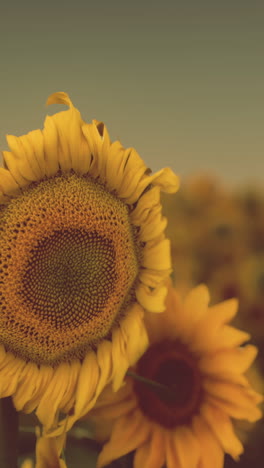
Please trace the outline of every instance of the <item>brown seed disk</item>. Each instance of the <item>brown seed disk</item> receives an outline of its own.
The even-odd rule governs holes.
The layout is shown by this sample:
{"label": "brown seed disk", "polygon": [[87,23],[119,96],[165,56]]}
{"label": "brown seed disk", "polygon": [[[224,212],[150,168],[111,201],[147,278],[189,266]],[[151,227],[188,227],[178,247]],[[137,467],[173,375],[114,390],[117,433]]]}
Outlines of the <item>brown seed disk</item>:
{"label": "brown seed disk", "polygon": [[41,364],[54,364],[74,358],[81,358],[104,337],[108,334],[111,328],[129,302],[138,271],[138,253],[139,249],[135,233],[130,223],[128,207],[99,184],[91,179],[68,174],[41,181],[32,185],[20,195],[2,208],[0,220],[0,340],[8,350],[25,359]]}
{"label": "brown seed disk", "polygon": [[202,378],[198,366],[198,362],[185,345],[178,341],[165,341],[150,346],[146,352],[140,359],[137,364],[137,373],[146,378],[162,385],[163,387],[157,387],[134,380],[134,389],[137,396],[139,405],[142,411],[148,418],[165,427],[171,429],[179,425],[189,423],[193,415],[199,411],[202,395]]}

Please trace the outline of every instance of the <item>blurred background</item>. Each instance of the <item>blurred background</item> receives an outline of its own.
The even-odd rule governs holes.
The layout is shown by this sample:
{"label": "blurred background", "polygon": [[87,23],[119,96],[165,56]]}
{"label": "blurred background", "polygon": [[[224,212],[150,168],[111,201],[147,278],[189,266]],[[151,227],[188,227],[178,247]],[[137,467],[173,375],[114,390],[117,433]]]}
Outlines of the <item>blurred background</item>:
{"label": "blurred background", "polygon": [[[45,115],[62,110],[62,106],[45,107],[46,98],[55,91],[67,92],[85,120],[97,119],[106,122],[112,140],[118,139],[126,146],[134,146],[153,171],[169,165],[182,177],[182,187],[176,196],[164,198],[165,213],[169,220],[167,235],[171,238],[175,284],[184,291],[203,280],[210,286],[213,303],[237,295],[240,300],[240,311],[236,325],[251,332],[253,342],[260,347],[260,356],[252,377],[258,390],[263,388],[264,354],[264,159],[263,123],[264,119],[264,3],[259,0],[185,1],[106,1],[75,0],[35,2],[31,0],[2,2],[0,22],[0,96],[1,100],[0,123],[0,149],[7,149],[5,134],[20,135],[43,126]],[[249,437],[239,428],[248,447],[238,466],[227,457],[225,467],[263,467],[263,424],[257,424]],[[94,466],[98,447],[91,442],[71,435],[69,447],[69,467]],[[34,448],[34,440],[23,433],[20,444],[23,457]],[[129,456],[125,461],[116,462],[113,466],[133,466]]]}
{"label": "blurred background", "polygon": [[120,139],[125,146],[134,146],[154,171],[164,165],[169,165],[182,176],[198,171],[212,171],[232,183],[238,183],[246,179],[263,183],[264,57],[264,4],[259,0],[219,0],[195,1],[159,0],[129,2],[118,0],[96,2],[88,0],[35,2],[31,0],[4,0],[1,6],[0,49],[0,91],[1,101],[0,124],[0,149],[6,149],[5,133],[19,135],[42,126],[45,115],[63,108],[56,106],[45,108],[46,98],[55,91],[66,91],[87,120],[94,118],[105,121],[113,140]]}

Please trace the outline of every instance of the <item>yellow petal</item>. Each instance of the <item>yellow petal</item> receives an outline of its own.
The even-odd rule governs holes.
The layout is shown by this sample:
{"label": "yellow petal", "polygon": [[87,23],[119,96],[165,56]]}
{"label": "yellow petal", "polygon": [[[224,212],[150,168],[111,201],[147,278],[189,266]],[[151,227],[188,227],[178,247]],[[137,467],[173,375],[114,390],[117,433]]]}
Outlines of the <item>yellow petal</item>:
{"label": "yellow petal", "polygon": [[165,443],[164,438],[163,431],[157,428],[152,431],[149,441],[147,441],[137,449],[134,458],[134,468],[160,468],[164,465],[165,461]]}
{"label": "yellow petal", "polygon": [[166,270],[171,268],[170,244],[170,242],[168,239],[164,239],[156,243],[148,242],[143,250],[143,254],[142,265],[146,268],[161,270]]}
{"label": "yellow petal", "polygon": [[47,106],[53,104],[63,104],[68,105],[71,109],[73,106],[68,94],[64,92],[55,92],[50,95],[47,100],[46,103]]}
{"label": "yellow petal", "polygon": [[45,173],[48,178],[56,174],[59,169],[59,152],[58,135],[56,126],[54,120],[52,116],[47,116],[44,123],[44,128],[42,133],[43,135],[43,140],[45,160]]}
{"label": "yellow petal", "polygon": [[163,217],[161,214],[161,204],[160,206],[154,207],[152,210],[149,214],[146,220],[140,229],[139,238],[142,242],[147,242],[152,241],[159,237],[164,231],[167,225],[167,218]]}
{"label": "yellow petal", "polygon": [[19,186],[10,171],[2,167],[0,169],[0,188],[3,193],[7,195],[12,195],[10,194],[15,193],[19,190]]}
{"label": "yellow petal", "polygon": [[208,289],[205,285],[201,284],[190,291],[186,297],[184,304],[184,313],[188,315],[190,319],[191,325],[195,322],[199,322],[200,320],[204,318],[208,310],[208,306],[210,298]]}
{"label": "yellow petal", "polygon": [[113,371],[113,381],[112,379],[113,390],[116,391],[120,388],[127,370],[130,365],[127,354],[126,349],[126,342],[124,338],[120,332],[119,328],[115,328],[112,333],[112,347]]}
{"label": "yellow petal", "polygon": [[63,413],[68,413],[72,408],[75,401],[75,395],[79,376],[81,367],[81,362],[78,360],[74,360],[69,363],[70,368],[69,370],[69,374],[68,383],[65,389],[64,394],[61,400],[59,408]]}
{"label": "yellow petal", "polygon": [[220,399],[248,409],[249,410],[254,409],[255,405],[258,401],[258,397],[255,402],[255,394],[250,389],[239,386],[228,382],[224,382],[210,378],[204,378],[203,382],[203,386],[206,391],[211,395]]}
{"label": "yellow petal", "polygon": [[201,458],[199,468],[223,468],[224,462],[224,452],[220,444],[213,433],[210,429],[206,422],[199,416],[194,416],[192,422],[192,426],[194,434],[200,446]]}
{"label": "yellow petal", "polygon": [[173,438],[172,438],[175,449],[179,462],[179,468],[186,468],[184,467],[193,468],[197,468],[200,456],[200,449],[199,445],[190,428],[185,426],[180,426],[173,431]]}
{"label": "yellow petal", "polygon": [[182,336],[183,341],[192,344],[193,340],[193,335],[197,335],[197,330],[203,320],[208,314],[209,293],[207,287],[202,284],[191,290],[185,298],[181,314],[182,314],[182,317],[179,317],[179,324],[177,324],[177,328],[179,325],[179,336]]}
{"label": "yellow petal", "polygon": [[137,152],[134,148],[128,148],[128,155],[122,176],[118,188],[118,196],[122,199],[128,204],[132,204],[137,202],[143,191],[141,187],[141,181],[147,169],[146,165]]}
{"label": "yellow petal", "polygon": [[65,443],[66,436],[64,433],[61,437],[53,438],[40,437],[37,439],[36,448],[36,468],[66,468],[65,462],[60,458],[63,447]]}
{"label": "yellow petal", "polygon": [[[19,188],[24,187],[25,187],[29,184],[29,180],[22,176],[20,169],[14,156],[10,151],[3,151],[3,158],[8,169],[12,177]],[[8,182],[9,181],[3,179],[3,181],[7,184]]]}
{"label": "yellow petal", "polygon": [[20,376],[19,383],[16,393],[13,397],[13,401],[16,408],[19,411],[23,410],[25,404],[29,402],[34,394],[35,390],[38,385],[39,373],[39,369],[37,365],[29,362],[25,366]]}
{"label": "yellow petal", "polygon": [[122,334],[126,344],[126,352],[128,360],[129,366],[134,365],[139,358],[145,351],[148,345],[148,337],[143,319],[144,313],[143,309],[136,303],[131,308],[127,315],[120,323],[120,330]]}
{"label": "yellow petal", "polygon": [[168,284],[168,292],[165,303],[166,308],[164,312],[160,314],[145,313],[144,319],[150,340],[150,342],[157,342],[164,339],[175,339],[178,335],[183,338],[182,332],[186,325],[185,315],[182,313],[183,305],[182,301],[180,297],[177,292],[169,282]]}
{"label": "yellow petal", "polygon": [[99,369],[97,361],[97,355],[93,352],[89,352],[85,358],[82,364],[79,378],[76,393],[76,402],[74,410],[76,419],[78,415],[87,413],[90,404],[95,394],[99,378]]}
{"label": "yellow petal", "polygon": [[203,356],[199,362],[199,368],[207,374],[211,375],[215,375],[221,377],[229,373],[234,373],[236,374],[245,372],[251,365],[255,358],[257,354],[257,348],[252,345],[246,345],[248,346],[238,348],[221,350],[216,353],[208,355]]}
{"label": "yellow petal", "polygon": [[243,447],[240,441],[236,436],[231,422],[229,417],[223,412],[219,409],[211,405],[205,404],[201,408],[201,414],[204,419],[207,423],[223,448],[225,452],[229,454],[236,460],[238,460],[240,455],[243,453]]}
{"label": "yellow petal", "polygon": [[134,224],[138,226],[142,225],[146,220],[149,215],[149,214],[155,206],[159,206],[160,202],[160,189],[157,187],[153,187],[145,193],[140,197],[134,210],[132,211],[130,216],[133,223]]}
{"label": "yellow petal", "polygon": [[[89,171],[90,174],[95,178],[99,177],[103,174],[105,174],[105,170],[106,160],[102,156],[102,149],[103,141],[102,137],[98,131],[96,121],[93,121],[92,124],[85,124],[82,128],[82,132],[87,142],[91,156]],[[101,178],[104,179],[104,177]]]}
{"label": "yellow petal", "polygon": [[140,284],[136,290],[136,295],[137,299],[144,309],[151,312],[163,312],[165,308],[165,300],[167,293],[167,286],[161,286],[152,291],[144,285]]}
{"label": "yellow petal", "polygon": [[123,417],[117,420],[114,425],[110,440],[104,445],[103,449],[99,455],[97,463],[97,467],[100,468],[108,464],[112,461],[119,458],[136,449],[144,443],[148,439],[150,431],[149,425],[145,419],[144,419],[139,411],[134,411]]}
{"label": "yellow petal", "polygon": [[212,404],[213,406],[218,408],[227,414],[234,419],[247,420],[250,422],[255,422],[262,418],[262,413],[259,408],[255,406],[254,408],[248,409],[248,407],[242,407],[231,402],[225,401],[210,395],[207,396],[208,403]]}
{"label": "yellow petal", "polygon": [[139,273],[139,280],[145,285],[151,288],[155,288],[159,286],[169,277],[171,270],[172,269],[158,271],[154,269],[141,269]]}
{"label": "yellow petal", "polygon": [[106,157],[106,173],[105,177],[107,186],[109,190],[116,190],[118,191],[123,180],[124,174],[124,169],[128,159],[130,155],[131,150],[130,148],[126,150],[119,141],[115,141],[109,148],[109,153]]}
{"label": "yellow petal", "polygon": [[[30,413],[35,410],[39,403],[50,382],[53,378],[54,370],[51,366],[47,366],[41,365],[39,370],[38,377],[35,381],[35,387],[30,399],[26,402],[22,395],[18,395],[18,400],[14,399],[22,410],[27,413]],[[23,408],[21,407],[24,402]],[[22,400],[21,402],[20,397]]]}
{"label": "yellow petal", "polygon": [[177,454],[175,450],[174,441],[174,437],[172,433],[168,431],[166,436],[165,439],[166,462],[166,467],[168,468],[172,468],[179,467],[180,463]]}
{"label": "yellow petal", "polygon": [[175,173],[169,168],[164,168],[152,176],[151,177],[151,183],[160,187],[163,192],[170,193],[175,193],[179,188],[179,179]]}
{"label": "yellow petal", "polygon": [[70,373],[71,371],[69,363],[61,363],[57,368],[54,373],[53,378],[50,382],[44,394],[41,399],[37,409],[36,414],[42,424],[49,428],[53,425],[57,423],[58,410],[60,409],[61,402],[63,398],[69,382]]}
{"label": "yellow petal", "polygon": [[45,175],[45,164],[44,145],[44,141],[42,131],[38,129],[30,132],[26,135],[34,153],[34,156],[37,162],[40,169],[40,173],[39,177],[40,179],[44,177]]}
{"label": "yellow petal", "polygon": [[7,352],[5,358],[1,363],[0,374],[0,398],[8,397],[14,394],[17,388],[19,382],[20,376],[26,364],[25,361],[16,357],[11,353]]}

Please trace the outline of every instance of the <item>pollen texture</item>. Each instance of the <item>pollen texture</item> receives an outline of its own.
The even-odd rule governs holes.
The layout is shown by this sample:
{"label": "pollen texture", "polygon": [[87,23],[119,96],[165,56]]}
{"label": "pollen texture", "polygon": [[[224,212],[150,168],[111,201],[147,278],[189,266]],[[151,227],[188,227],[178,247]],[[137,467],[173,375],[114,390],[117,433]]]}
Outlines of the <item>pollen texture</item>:
{"label": "pollen texture", "polygon": [[134,294],[134,285],[137,277],[140,248],[136,233],[130,222],[128,207],[94,180],[73,174],[61,175],[32,184],[8,204],[1,207],[0,218],[0,340],[9,351],[24,359],[41,364],[54,364],[76,358],[81,358],[103,338],[107,336]]}

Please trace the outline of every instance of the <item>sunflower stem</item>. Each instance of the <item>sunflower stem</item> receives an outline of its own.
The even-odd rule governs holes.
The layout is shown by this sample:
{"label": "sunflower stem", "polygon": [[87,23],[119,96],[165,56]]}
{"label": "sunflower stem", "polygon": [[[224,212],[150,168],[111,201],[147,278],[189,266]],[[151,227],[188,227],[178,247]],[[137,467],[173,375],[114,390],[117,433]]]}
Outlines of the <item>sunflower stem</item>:
{"label": "sunflower stem", "polygon": [[0,468],[17,468],[18,446],[18,414],[13,405],[12,399],[9,397],[0,399]]}
{"label": "sunflower stem", "polygon": [[175,391],[171,388],[156,381],[147,378],[135,373],[136,372],[131,371],[127,371],[126,375],[132,377],[132,378],[141,382],[146,385],[151,387],[155,390],[159,392],[159,393],[162,392],[164,397],[166,397],[173,398],[175,395]]}

